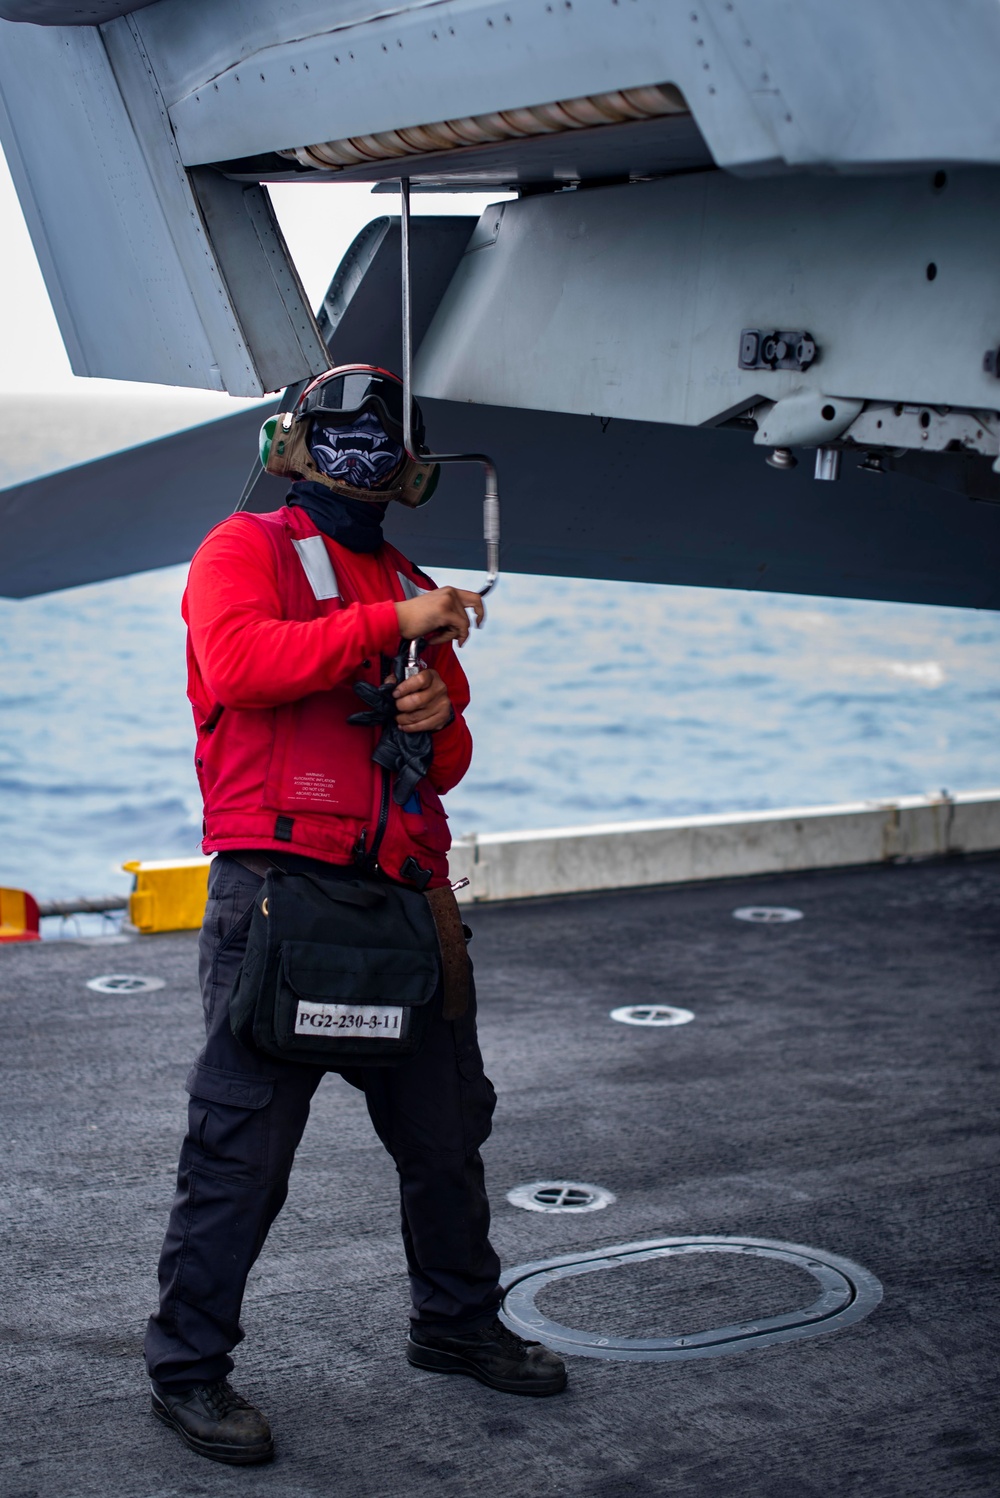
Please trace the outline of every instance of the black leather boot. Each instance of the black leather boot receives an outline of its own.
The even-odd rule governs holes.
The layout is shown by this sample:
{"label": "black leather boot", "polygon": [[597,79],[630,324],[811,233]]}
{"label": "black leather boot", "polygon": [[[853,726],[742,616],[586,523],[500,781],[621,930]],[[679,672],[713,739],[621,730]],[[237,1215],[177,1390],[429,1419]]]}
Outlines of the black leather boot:
{"label": "black leather boot", "polygon": [[232,1389],[226,1379],[198,1384],[184,1391],[173,1392],[151,1383],[152,1412],[163,1422],[174,1429],[191,1449],[201,1455],[220,1462],[237,1465],[260,1464],[271,1460],[274,1453],[273,1441],[267,1420],[255,1407]]}
{"label": "black leather boot", "polygon": [[559,1357],[541,1344],[523,1340],[496,1318],[490,1324],[473,1332],[454,1336],[432,1334],[413,1325],[407,1344],[407,1358],[411,1365],[431,1371],[467,1374],[500,1391],[542,1396],[560,1393],[567,1384],[566,1367]]}

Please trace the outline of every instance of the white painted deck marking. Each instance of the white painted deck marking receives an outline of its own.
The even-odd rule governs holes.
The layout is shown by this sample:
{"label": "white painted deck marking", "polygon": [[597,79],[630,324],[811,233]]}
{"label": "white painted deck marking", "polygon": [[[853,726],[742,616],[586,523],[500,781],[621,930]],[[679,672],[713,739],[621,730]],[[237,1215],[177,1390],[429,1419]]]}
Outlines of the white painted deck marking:
{"label": "white painted deck marking", "polygon": [[93,991],[104,993],[123,993],[127,994],[157,990],[165,987],[165,980],[160,978],[126,974],[107,974],[88,980],[86,986]]}
{"label": "white painted deck marking", "polygon": [[738,908],[732,912],[735,919],[749,922],[767,924],[776,924],[797,921],[803,919],[803,913],[798,909],[787,907],[749,906]]}
{"label": "white painted deck marking", "polygon": [[691,1022],[695,1017],[693,1012],[686,1009],[663,1005],[650,1004],[625,1006],[610,1010],[610,1018],[621,1023],[635,1026],[656,1027],[678,1026]]}

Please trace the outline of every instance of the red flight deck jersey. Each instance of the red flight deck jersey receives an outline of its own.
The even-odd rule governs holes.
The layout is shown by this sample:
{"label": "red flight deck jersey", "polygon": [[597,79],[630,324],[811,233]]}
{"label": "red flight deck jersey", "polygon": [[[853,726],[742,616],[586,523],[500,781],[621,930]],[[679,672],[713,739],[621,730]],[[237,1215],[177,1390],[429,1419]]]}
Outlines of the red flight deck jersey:
{"label": "red flight deck jersey", "polygon": [[344,865],[353,863],[360,845],[390,877],[408,882],[401,869],[411,855],[420,869],[431,871],[430,888],[446,883],[450,836],[440,796],[463,778],[471,759],[471,737],[462,715],[469,702],[468,684],[451,644],[425,647],[424,657],[447,684],[455,719],[433,735],[434,763],[404,809],[391,796],[391,777],[370,759],[382,729],[348,724],[347,716],[366,707],[353,690],[354,681],[381,682],[383,655],[394,656],[400,639],[394,604],[436,585],[387,542],[373,554],[356,554],[320,533],[303,509],[286,506],[267,515],[234,514],[210,532],[193,559],[181,610],[188,627],[188,689],[197,728],[196,766],[204,801],[204,852],[247,849],[290,851]]}

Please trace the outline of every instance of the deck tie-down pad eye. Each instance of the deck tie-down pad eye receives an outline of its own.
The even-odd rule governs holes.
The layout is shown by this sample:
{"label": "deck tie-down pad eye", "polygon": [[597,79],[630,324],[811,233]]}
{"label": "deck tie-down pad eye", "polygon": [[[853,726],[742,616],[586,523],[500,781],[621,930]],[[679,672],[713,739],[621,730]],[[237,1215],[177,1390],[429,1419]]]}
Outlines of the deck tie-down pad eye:
{"label": "deck tie-down pad eye", "polygon": [[735,909],[732,913],[734,918],[743,921],[760,924],[779,924],[797,921],[803,919],[803,913],[798,909],[787,907],[757,906],[748,906]]}
{"label": "deck tie-down pad eye", "polygon": [[129,974],[106,974],[86,981],[87,988],[100,993],[127,994],[155,991],[164,987],[166,983],[162,978]]}
{"label": "deck tie-down pad eye", "polygon": [[593,1184],[561,1180],[557,1181],[535,1181],[515,1187],[507,1195],[506,1199],[511,1205],[531,1211],[546,1213],[579,1213],[599,1210],[616,1201],[615,1195],[605,1188]]}
{"label": "deck tie-down pad eye", "polygon": [[[519,1335],[542,1342],[557,1352],[620,1361],[666,1361],[723,1355],[834,1331],[866,1317],[882,1301],[882,1285],[869,1271],[840,1256],[801,1245],[763,1239],[720,1236],[665,1238],[612,1246],[601,1250],[531,1263],[513,1269],[504,1276],[503,1320]],[[558,1279],[615,1268],[622,1269],[651,1260],[689,1254],[738,1254],[773,1260],[807,1271],[820,1287],[817,1299],[795,1311],[677,1335],[653,1338],[607,1336],[563,1325],[546,1317],[534,1303],[539,1292]]]}
{"label": "deck tie-down pad eye", "polygon": [[660,1004],[647,1004],[645,1005],[629,1005],[616,1008],[609,1012],[609,1017],[617,1022],[629,1025],[648,1027],[669,1027],[681,1025],[691,1022],[695,1017],[692,1011],[682,1008]]}

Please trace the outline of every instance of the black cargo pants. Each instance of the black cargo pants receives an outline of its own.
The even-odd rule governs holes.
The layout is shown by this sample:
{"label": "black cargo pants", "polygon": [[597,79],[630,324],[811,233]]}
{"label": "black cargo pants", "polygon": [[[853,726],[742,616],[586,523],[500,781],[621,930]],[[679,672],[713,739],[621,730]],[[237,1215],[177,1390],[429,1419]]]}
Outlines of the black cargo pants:
{"label": "black cargo pants", "polygon": [[[239,924],[262,881],[233,859],[220,854],[211,866],[208,902],[199,945],[199,964],[208,1038],[188,1077],[189,1127],[180,1155],[177,1188],[159,1265],[160,1306],[148,1323],[145,1345],[148,1373],[160,1386],[178,1388],[224,1376],[234,1367],[229,1353],[244,1336],[239,1320],[246,1279],[284,1202],[294,1154],[306,1124],[312,1096],[324,1074],[316,1068],[257,1055],[234,1040],[229,1024],[228,995],[245,950],[247,923]],[[479,1147],[489,1135],[496,1094],[484,1072],[477,1039],[474,998],[465,1016],[450,1023],[440,1017],[441,993],[421,1052],[398,1066],[344,1070],[343,1077],[364,1092],[375,1131],[395,1161],[400,1182],[402,1233],[411,1289],[412,1319],[428,1330],[451,1333],[474,1330],[492,1319],[499,1307],[499,1261],[488,1239],[489,1211]]]}

